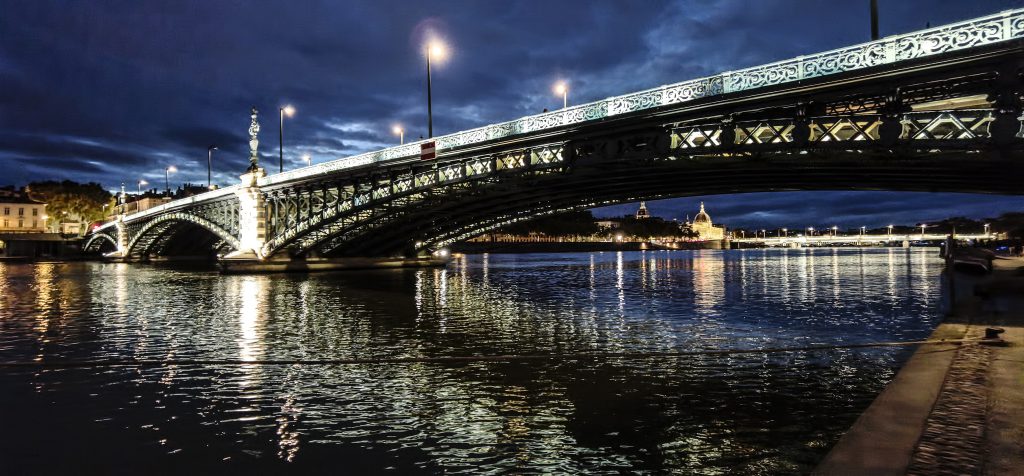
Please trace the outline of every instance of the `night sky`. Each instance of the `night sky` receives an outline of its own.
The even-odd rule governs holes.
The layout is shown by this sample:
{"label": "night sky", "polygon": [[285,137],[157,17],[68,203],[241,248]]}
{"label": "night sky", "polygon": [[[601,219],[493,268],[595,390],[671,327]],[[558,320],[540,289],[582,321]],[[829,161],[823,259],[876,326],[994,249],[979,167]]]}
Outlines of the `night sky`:
{"label": "night sky", "polygon": [[[561,107],[551,87],[559,80],[569,81],[569,103],[578,103],[862,42],[869,39],[869,0],[829,2],[815,0],[637,1],[217,1],[78,1],[0,0],[0,186],[50,178],[96,181],[113,190],[125,181],[132,191],[140,178],[162,189],[166,165],[178,167],[171,186],[187,181],[206,184],[206,146],[215,143],[214,183],[233,184],[247,164],[248,109],[254,104],[261,110],[261,161],[268,170],[277,163],[277,107],[292,103],[298,114],[285,122],[286,169],[298,167],[305,153],[316,163],[397,144],[391,125],[402,124],[410,141],[426,134],[424,38],[434,32],[447,42],[451,56],[434,70],[434,129],[440,135]],[[959,214],[979,218],[1024,208],[1024,199],[1016,197],[884,192],[801,192],[684,198],[650,203],[653,214],[681,219],[696,212],[698,201],[705,200],[714,220],[732,226],[765,227],[833,224],[850,227],[922,222]],[[1024,0],[880,0],[880,30],[884,36],[1022,7]],[[634,204],[596,210],[601,216],[635,211]]]}

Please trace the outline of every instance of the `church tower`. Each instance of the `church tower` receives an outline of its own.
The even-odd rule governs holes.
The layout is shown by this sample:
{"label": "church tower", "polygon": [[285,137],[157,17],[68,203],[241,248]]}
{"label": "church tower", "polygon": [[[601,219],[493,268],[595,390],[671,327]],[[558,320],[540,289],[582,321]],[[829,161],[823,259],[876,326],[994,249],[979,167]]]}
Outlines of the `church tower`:
{"label": "church tower", "polygon": [[644,201],[640,201],[640,206],[635,216],[638,219],[645,219],[650,217],[649,213],[647,209]]}

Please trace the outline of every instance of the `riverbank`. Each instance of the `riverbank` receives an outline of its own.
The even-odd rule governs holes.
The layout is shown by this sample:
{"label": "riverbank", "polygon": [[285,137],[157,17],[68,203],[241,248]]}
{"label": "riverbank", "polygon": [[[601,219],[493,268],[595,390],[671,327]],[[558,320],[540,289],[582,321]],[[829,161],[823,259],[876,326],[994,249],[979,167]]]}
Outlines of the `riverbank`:
{"label": "riverbank", "polygon": [[833,475],[975,474],[1016,474],[1024,463],[1024,383],[1021,376],[1024,365],[1024,258],[995,259],[993,274],[982,276],[953,272],[953,302],[950,315],[931,334],[931,340],[983,338],[988,327],[1002,329],[1002,345],[970,344],[959,345],[951,344],[921,346],[886,388],[845,434],[817,468],[814,474]]}
{"label": "riverbank", "polygon": [[670,246],[649,242],[467,242],[455,244],[450,247],[452,252],[467,254],[498,253],[566,253],[666,250],[681,250],[722,249],[721,242],[682,242],[674,243]]}

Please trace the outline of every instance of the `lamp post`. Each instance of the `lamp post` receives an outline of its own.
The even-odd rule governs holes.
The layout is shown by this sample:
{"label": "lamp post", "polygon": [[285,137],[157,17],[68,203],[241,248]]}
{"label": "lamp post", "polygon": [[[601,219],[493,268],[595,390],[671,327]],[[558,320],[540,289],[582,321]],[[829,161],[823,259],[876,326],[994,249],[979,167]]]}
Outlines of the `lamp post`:
{"label": "lamp post", "polygon": [[813,236],[814,229],[813,227],[809,227],[807,228],[808,234],[808,236]]}
{"label": "lamp post", "polygon": [[295,113],[295,109],[292,105],[287,105],[279,108],[280,125],[279,126],[279,171],[283,173],[283,121],[285,116],[292,117]]}
{"label": "lamp post", "polygon": [[304,154],[306,155],[303,155],[302,159],[306,162],[307,166],[311,166],[311,156],[308,154]]}
{"label": "lamp post", "polygon": [[866,227],[861,225],[860,230],[861,239],[863,239],[866,231]]}
{"label": "lamp post", "polygon": [[432,138],[432,94],[431,71],[431,61],[432,57],[437,57],[437,59],[441,59],[445,53],[445,48],[443,44],[438,41],[434,40],[429,42],[426,48],[427,82],[428,117],[428,138]]}
{"label": "lamp post", "polygon": [[837,226],[832,226],[832,236],[835,237],[837,236]]}
{"label": "lamp post", "polygon": [[209,145],[208,148],[208,190],[212,188],[212,151],[219,148],[215,145]]}
{"label": "lamp post", "polygon": [[567,95],[568,89],[567,85],[564,81],[556,84],[554,89],[555,93],[563,97],[563,109],[567,108]]}
{"label": "lamp post", "polygon": [[404,145],[404,129],[399,125],[394,125],[392,131],[395,135],[399,135],[400,139],[400,145]]}
{"label": "lamp post", "polygon": [[788,237],[788,230],[787,228],[783,228],[782,230],[782,234],[787,237]]}
{"label": "lamp post", "polygon": [[137,182],[138,188],[138,193],[141,197],[142,192],[141,191],[141,187],[144,185],[148,185],[148,183],[146,180],[142,179],[141,179]]}
{"label": "lamp post", "polygon": [[888,232],[888,236],[891,241],[892,232],[894,225],[891,224],[887,226]]}
{"label": "lamp post", "polygon": [[984,226],[984,233],[987,237],[989,235],[989,231],[990,225],[989,223],[986,223],[982,226]]}
{"label": "lamp post", "polygon": [[167,166],[165,169],[165,186],[167,195],[170,196],[169,179],[169,174],[173,172],[176,172],[177,170],[175,166],[171,165],[172,166]]}
{"label": "lamp post", "polygon": [[927,226],[926,224],[922,224],[920,225],[921,229],[921,234],[922,240],[924,237],[925,229]]}

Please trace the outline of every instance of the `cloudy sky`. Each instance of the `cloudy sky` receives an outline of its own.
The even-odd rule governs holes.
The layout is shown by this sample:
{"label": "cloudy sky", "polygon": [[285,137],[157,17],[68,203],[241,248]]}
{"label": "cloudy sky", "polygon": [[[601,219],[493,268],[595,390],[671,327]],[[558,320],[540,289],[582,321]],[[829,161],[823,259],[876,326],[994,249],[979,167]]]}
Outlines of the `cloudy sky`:
{"label": "cloudy sky", "polygon": [[[262,112],[264,164],[276,163],[277,107],[292,103],[298,112],[285,122],[286,168],[297,167],[306,153],[317,163],[396,144],[390,126],[400,122],[411,139],[426,134],[425,71],[422,44],[429,31],[441,35],[450,47],[450,57],[434,71],[434,134],[445,134],[561,106],[551,87],[559,79],[570,81],[570,102],[577,103],[869,40],[868,0],[729,0],[657,1],[653,0],[397,1],[130,0],[78,1],[0,0],[0,185],[52,178],[99,182],[112,189],[142,179],[162,188],[166,165],[179,168],[171,183],[206,183],[206,146],[216,144],[213,181],[229,185],[246,166],[248,109],[255,104]],[[1024,200],[1015,197],[865,192],[804,192],[703,197],[660,201],[649,205],[657,215],[684,218],[704,199],[715,220],[734,226],[760,227],[830,223],[851,227],[927,221],[953,215],[982,217],[1024,208]],[[879,0],[881,35],[890,35],[1024,6],[1024,0]],[[600,216],[633,212],[635,205],[598,209]]]}

